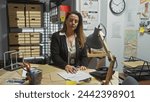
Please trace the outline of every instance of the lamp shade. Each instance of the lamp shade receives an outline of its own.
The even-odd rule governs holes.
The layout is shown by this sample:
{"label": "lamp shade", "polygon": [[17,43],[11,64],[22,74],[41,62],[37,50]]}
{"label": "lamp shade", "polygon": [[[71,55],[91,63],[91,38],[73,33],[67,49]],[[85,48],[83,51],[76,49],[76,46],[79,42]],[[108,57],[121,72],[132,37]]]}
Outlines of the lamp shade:
{"label": "lamp shade", "polygon": [[99,49],[101,49],[103,47],[101,41],[99,39],[99,35],[98,37],[100,29],[96,28],[95,28],[93,33],[87,37],[86,41],[88,48]]}

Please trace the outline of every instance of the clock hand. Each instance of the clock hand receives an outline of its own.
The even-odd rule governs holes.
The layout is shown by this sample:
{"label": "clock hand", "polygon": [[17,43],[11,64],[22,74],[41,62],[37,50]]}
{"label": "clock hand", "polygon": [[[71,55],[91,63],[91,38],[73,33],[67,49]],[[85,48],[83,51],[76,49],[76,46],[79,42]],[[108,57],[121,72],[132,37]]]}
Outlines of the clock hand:
{"label": "clock hand", "polygon": [[113,4],[117,6],[118,6],[113,0],[112,2]]}
{"label": "clock hand", "polygon": [[123,2],[121,2],[117,4],[117,6],[121,4]]}

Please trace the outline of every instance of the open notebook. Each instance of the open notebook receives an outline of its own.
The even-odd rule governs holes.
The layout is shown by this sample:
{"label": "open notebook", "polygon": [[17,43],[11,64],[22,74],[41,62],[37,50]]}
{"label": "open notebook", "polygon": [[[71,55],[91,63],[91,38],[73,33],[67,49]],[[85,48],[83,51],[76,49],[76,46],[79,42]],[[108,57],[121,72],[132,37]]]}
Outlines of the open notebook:
{"label": "open notebook", "polygon": [[65,71],[61,72],[58,72],[58,76],[59,75],[66,80],[70,80],[78,82],[90,80],[92,77],[90,74],[83,71],[78,71],[74,74],[70,73],[68,73]]}

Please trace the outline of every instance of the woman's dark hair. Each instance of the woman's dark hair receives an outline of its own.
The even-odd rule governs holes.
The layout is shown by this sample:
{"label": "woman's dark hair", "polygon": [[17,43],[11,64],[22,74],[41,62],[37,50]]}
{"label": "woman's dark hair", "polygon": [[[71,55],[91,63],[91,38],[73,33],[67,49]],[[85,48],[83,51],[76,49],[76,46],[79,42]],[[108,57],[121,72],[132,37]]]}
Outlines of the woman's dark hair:
{"label": "woman's dark hair", "polygon": [[66,20],[67,22],[68,17],[72,14],[74,14],[78,16],[79,17],[79,21],[77,27],[74,31],[76,34],[79,41],[80,47],[84,47],[85,40],[85,36],[83,30],[83,21],[82,16],[79,12],[75,11],[71,12],[68,12],[65,18],[65,19],[62,30],[60,31],[66,33],[67,31]]}

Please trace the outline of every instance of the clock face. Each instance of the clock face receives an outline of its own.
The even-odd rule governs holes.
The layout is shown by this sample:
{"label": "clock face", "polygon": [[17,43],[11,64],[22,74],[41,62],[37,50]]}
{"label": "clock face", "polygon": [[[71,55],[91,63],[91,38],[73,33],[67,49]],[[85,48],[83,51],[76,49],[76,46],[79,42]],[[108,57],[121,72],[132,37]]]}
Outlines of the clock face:
{"label": "clock face", "polygon": [[121,14],[125,9],[125,5],[126,7],[125,2],[124,0],[111,0],[109,5],[110,9],[113,14]]}

